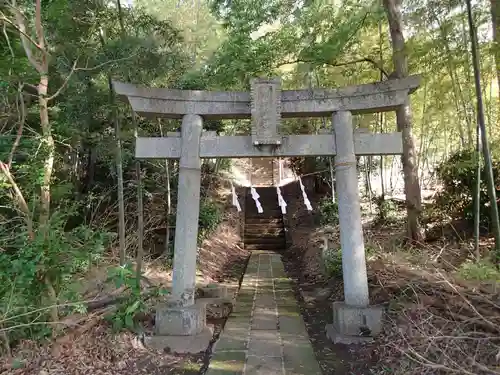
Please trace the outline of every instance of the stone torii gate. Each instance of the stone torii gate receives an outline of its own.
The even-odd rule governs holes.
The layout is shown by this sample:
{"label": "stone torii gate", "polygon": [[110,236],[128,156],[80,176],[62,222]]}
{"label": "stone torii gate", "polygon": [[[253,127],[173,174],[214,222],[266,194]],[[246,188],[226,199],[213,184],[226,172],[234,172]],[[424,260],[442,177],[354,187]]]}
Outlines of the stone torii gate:
{"label": "stone torii gate", "polygon": [[[353,131],[352,114],[392,111],[408,100],[408,95],[418,88],[420,80],[419,75],[407,78],[328,90],[324,89],[281,91],[279,79],[256,79],[252,81],[251,92],[218,92],[140,87],[129,83],[114,82],[113,87],[119,96],[127,99],[136,113],[143,116],[182,119],[181,133],[168,133],[168,137],[138,137],[136,144],[136,158],[179,159],[179,182],[174,252],[172,298],[156,313],[156,333],[162,336],[202,336],[206,330],[204,304],[194,301],[201,172],[201,158],[241,158],[319,156],[335,156],[336,188],[339,211],[345,302],[334,304],[334,341],[343,341],[338,337],[359,335],[360,326],[367,327],[376,335],[380,311],[369,306],[369,299],[356,166],[356,155],[393,155],[402,153],[402,133],[369,134]],[[308,117],[321,117],[332,116],[334,133],[314,135],[279,135],[278,130],[281,118]],[[252,134],[247,136],[219,136],[214,132],[203,132],[203,119],[235,119],[252,118]],[[205,334],[209,341],[211,335]]]}

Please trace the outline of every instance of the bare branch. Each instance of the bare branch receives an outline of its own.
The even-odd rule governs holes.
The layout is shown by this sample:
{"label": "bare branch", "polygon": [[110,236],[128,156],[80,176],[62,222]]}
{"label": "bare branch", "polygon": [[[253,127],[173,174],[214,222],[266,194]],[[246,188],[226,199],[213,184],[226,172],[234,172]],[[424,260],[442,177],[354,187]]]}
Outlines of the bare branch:
{"label": "bare branch", "polygon": [[346,62],[340,62],[335,64],[335,66],[342,66],[366,62],[371,64],[377,69],[387,78],[389,78],[389,73],[384,69],[382,65],[371,58],[367,57],[355,60]]}
{"label": "bare branch", "polygon": [[75,69],[75,70],[80,71],[91,71],[97,69],[98,69],[107,65],[122,61],[125,61],[130,59],[138,55],[139,54],[135,54],[122,58],[114,60],[110,60],[97,65],[92,67],[80,67]]}
{"label": "bare branch", "polygon": [[47,98],[48,102],[56,98],[63,90],[67,85],[69,81],[73,74],[77,71],[90,71],[98,69],[109,64],[112,64],[121,61],[127,60],[137,55],[138,54],[135,54],[130,56],[123,58],[115,60],[110,60],[92,67],[76,67],[78,61],[78,57],[74,62],[70,72],[66,78],[63,83],[59,88],[54,94]]}
{"label": "bare branch", "polygon": [[[42,64],[44,65],[46,64],[45,47],[45,41],[42,23],[41,8],[41,0],[36,0],[35,7],[35,29],[38,41],[38,44],[42,53],[42,60],[44,60]],[[44,68],[46,68],[45,65]]]}
{"label": "bare branch", "polygon": [[10,42],[6,29],[6,24],[4,24],[3,27],[3,33],[5,37],[8,47],[12,57],[14,58],[15,57],[14,52],[10,43]]}
{"label": "bare branch", "polygon": [[31,239],[34,239],[33,224],[28,206],[21,191],[16,183],[13,178],[7,165],[0,161],[0,171],[2,171],[5,176],[10,184],[16,196],[18,204],[21,210],[25,215],[25,220],[27,227],[28,232]]}
{"label": "bare branch", "polygon": [[[0,20],[12,26],[15,30],[21,34],[34,46],[40,51],[40,47],[36,41],[28,34],[24,31],[20,29],[18,25],[14,22],[7,18],[3,12],[0,12]],[[19,12],[19,10],[15,8],[14,7],[12,11],[16,16],[16,12]],[[23,17],[22,13],[20,17]],[[17,16],[16,18],[16,23],[17,21]]]}
{"label": "bare branch", "polygon": [[18,131],[9,156],[7,164],[8,168],[10,169],[14,156],[16,150],[20,142],[22,135],[26,117],[26,112],[24,100],[23,95],[23,86],[24,85],[20,84],[18,89],[19,103],[20,105],[18,109],[20,113],[19,124]]}
{"label": "bare branch", "polygon": [[17,24],[17,29],[19,30],[20,34],[21,41],[26,55],[28,59],[31,64],[38,72],[42,72],[43,68],[42,66],[33,55],[31,47],[32,44],[36,46],[40,49],[42,48],[29,37],[26,31],[26,27],[25,20],[22,14],[18,9],[13,6],[12,9],[15,15]]}
{"label": "bare branch", "polygon": [[76,70],[76,66],[78,61],[78,57],[74,62],[72,68],[70,72],[66,78],[63,83],[55,93],[51,96],[47,98],[47,101],[50,101],[56,98],[64,89],[67,85],[70,79]]}
{"label": "bare branch", "polygon": [[[334,67],[351,65],[359,63],[364,63],[366,62],[371,64],[377,69],[387,78],[389,78],[388,72],[384,69],[382,65],[373,59],[368,57],[364,57],[366,58],[362,58],[350,61],[340,62],[331,62],[333,63],[325,62],[320,63]],[[299,63],[313,63],[316,61],[312,60],[297,59],[295,60],[283,62],[275,66],[276,69],[284,65]]]}

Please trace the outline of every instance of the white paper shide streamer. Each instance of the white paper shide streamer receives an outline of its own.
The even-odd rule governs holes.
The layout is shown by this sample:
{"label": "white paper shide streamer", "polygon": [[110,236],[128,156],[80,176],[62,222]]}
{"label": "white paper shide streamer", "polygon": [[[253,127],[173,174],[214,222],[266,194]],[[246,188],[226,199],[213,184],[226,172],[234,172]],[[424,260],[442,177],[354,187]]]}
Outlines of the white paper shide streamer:
{"label": "white paper shide streamer", "polygon": [[235,206],[236,207],[238,212],[241,212],[241,207],[239,203],[237,195],[235,189],[234,185],[231,183],[232,201],[233,206]]}
{"label": "white paper shide streamer", "polygon": [[300,177],[299,178],[299,182],[303,197],[304,201],[304,203],[306,207],[309,211],[312,211],[312,206],[309,200],[305,191],[305,188]]}
{"label": "white paper shide streamer", "polygon": [[250,187],[251,193],[251,195],[254,200],[255,201],[258,213],[263,213],[263,209],[259,200],[260,196],[254,187]]}
{"label": "white paper shide streamer", "polygon": [[287,205],[285,201],[282,196],[279,186],[277,186],[276,189],[277,189],[278,203],[281,208],[282,214],[286,214],[286,209]]}

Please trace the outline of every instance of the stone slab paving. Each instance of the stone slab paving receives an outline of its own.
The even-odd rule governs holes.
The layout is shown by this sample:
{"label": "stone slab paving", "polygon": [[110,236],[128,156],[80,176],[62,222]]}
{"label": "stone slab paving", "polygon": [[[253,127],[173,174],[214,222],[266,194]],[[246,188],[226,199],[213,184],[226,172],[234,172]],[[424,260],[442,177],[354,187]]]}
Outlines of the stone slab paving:
{"label": "stone slab paving", "polygon": [[261,251],[252,253],[238,294],[235,306],[214,348],[207,375],[318,375],[322,374],[306,331],[292,288],[292,281],[287,278],[280,255]]}

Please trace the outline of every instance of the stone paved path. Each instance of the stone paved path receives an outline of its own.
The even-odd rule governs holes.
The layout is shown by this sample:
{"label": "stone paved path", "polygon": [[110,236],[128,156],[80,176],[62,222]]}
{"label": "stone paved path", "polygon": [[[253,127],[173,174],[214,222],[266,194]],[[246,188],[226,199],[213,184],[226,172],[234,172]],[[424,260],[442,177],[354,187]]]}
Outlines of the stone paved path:
{"label": "stone paved path", "polygon": [[286,276],[280,254],[253,251],[233,310],[218,341],[215,345],[207,375],[310,375],[322,375],[307,334],[292,288],[292,282]]}

